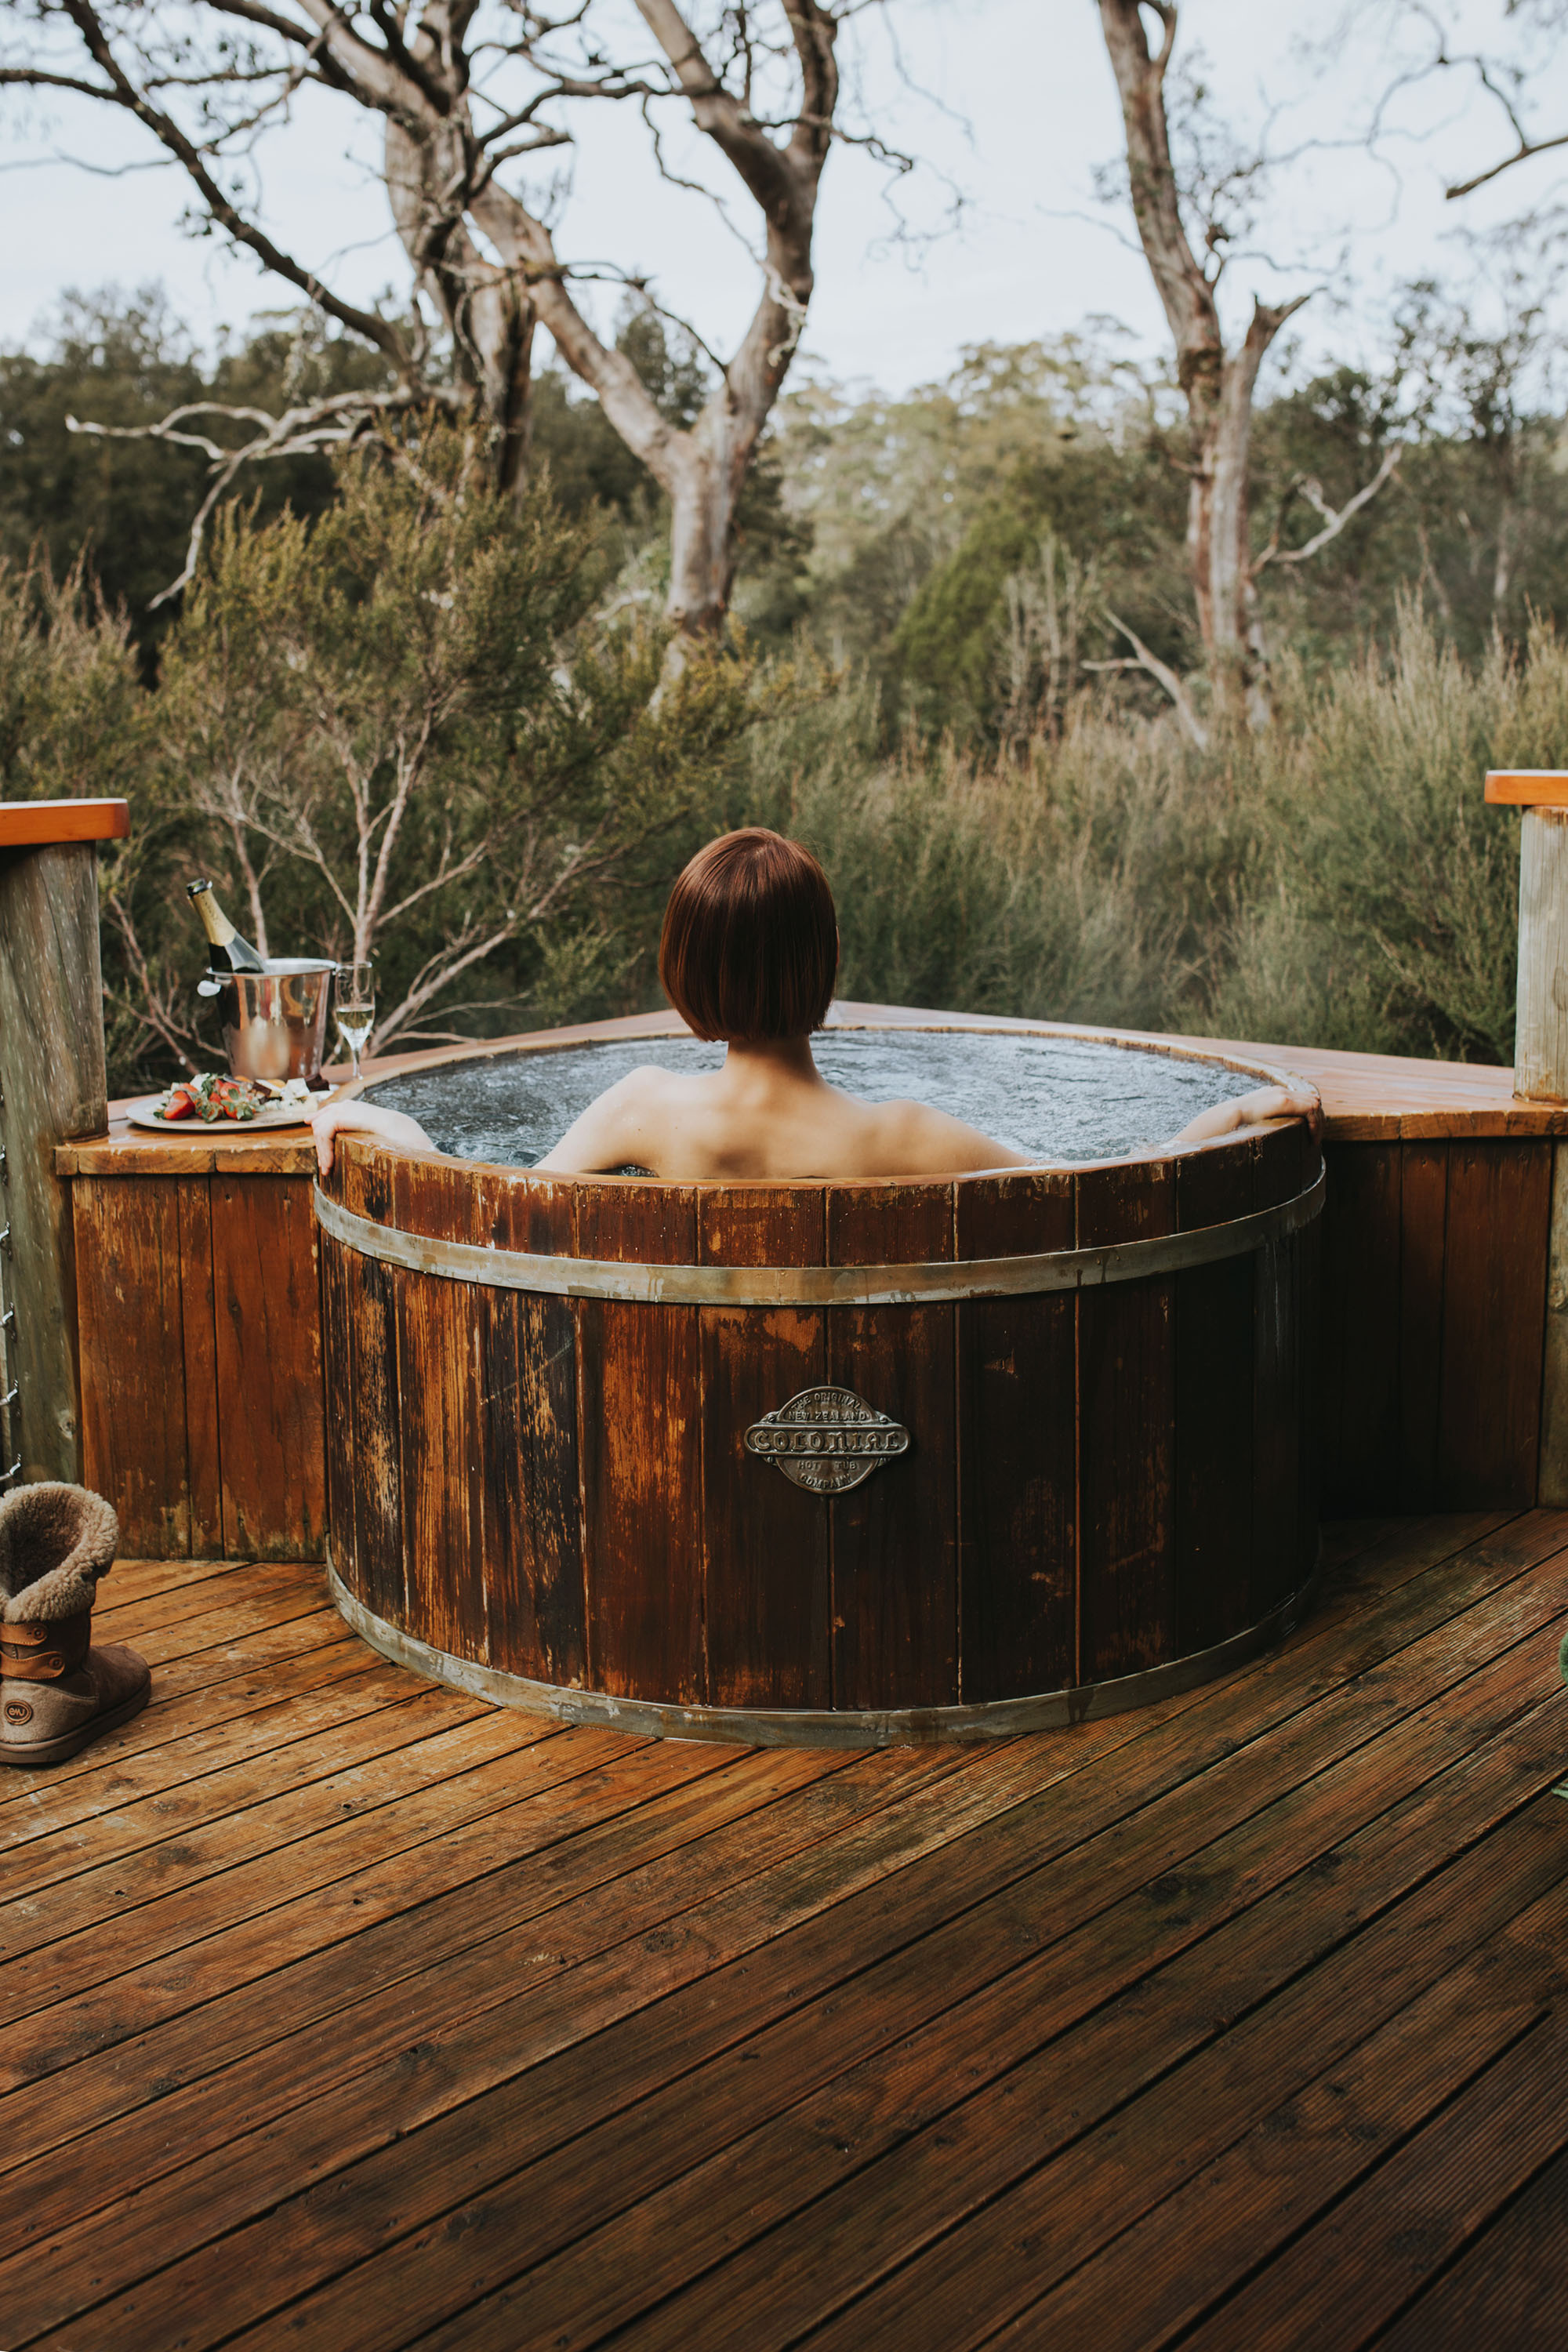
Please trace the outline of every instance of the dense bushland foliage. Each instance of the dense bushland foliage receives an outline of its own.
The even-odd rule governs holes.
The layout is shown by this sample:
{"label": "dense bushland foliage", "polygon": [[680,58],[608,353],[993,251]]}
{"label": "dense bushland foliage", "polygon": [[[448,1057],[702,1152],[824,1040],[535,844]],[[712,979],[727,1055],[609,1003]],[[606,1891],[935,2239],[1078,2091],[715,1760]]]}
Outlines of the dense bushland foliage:
{"label": "dense bushland foliage", "polygon": [[606,563],[595,527],[571,522],[542,489],[516,510],[475,483],[458,436],[445,428],[340,458],[334,494],[313,519],[229,507],[214,536],[204,572],[160,646],[156,690],[142,686],[129,630],[79,571],[57,584],[44,559],[0,570],[0,796],[124,792],[135,811],[132,841],[102,861],[111,1074],[120,1086],[212,1059],[193,989],[205,956],[181,887],[195,872],[213,874],[237,922],[265,952],[374,957],[378,968],[377,1049],[616,1008],[647,981],[638,963],[668,876],[713,825],[736,734],[769,695],[731,656],[694,661],[656,698],[663,642],[637,614],[602,615]]}
{"label": "dense bushland foliage", "polygon": [[1316,678],[1299,660],[1282,666],[1277,725],[1199,752],[1164,719],[1132,718],[1085,692],[1016,760],[909,734],[891,753],[878,750],[876,714],[864,690],[762,730],[748,749],[749,806],[810,840],[830,866],[840,902],[846,995],[1247,1038],[1506,1062],[1511,1058],[1517,906],[1518,818],[1480,801],[1487,765],[1560,765],[1568,738],[1568,648],[1544,623],[1517,652],[1496,644],[1470,667],[1414,604],[1402,613],[1392,645]]}
{"label": "dense bushland foliage", "polygon": [[[150,596],[179,569],[203,461],[163,447],[68,436],[66,412],[136,424],[213,386],[275,407],[291,385],[372,364],[362,352],[278,322],[204,371],[152,300],[74,308],[51,359],[0,359],[0,793],[129,792],[137,829],[104,873],[115,1083],[130,1087],[213,1050],[193,1024],[202,951],[179,885],[202,867],[272,950],[373,951],[381,969],[382,1044],[502,1029],[653,1001],[651,946],[668,879],[704,832],[750,817],[787,825],[820,848],[839,890],[846,994],[1256,1037],[1507,1060],[1511,1051],[1517,826],[1479,797],[1487,764],[1563,765],[1568,751],[1568,489],[1558,428],[1466,346],[1438,398],[1434,351],[1380,379],[1343,370],[1264,404],[1254,441],[1256,532],[1282,556],[1260,574],[1275,724],[1191,740],[1130,642],[1192,677],[1179,429],[1169,385],[1099,339],[972,352],[948,383],[895,403],[807,385],[786,398],[742,503],[736,640],[656,697],[667,535],[660,495],[599,416],[551,374],[534,391],[534,488],[516,516],[476,488],[449,435],[262,470],[227,510],[182,608],[150,616]],[[634,313],[620,341],[662,411],[689,419],[704,393],[700,358]],[[1393,436],[1405,443],[1394,479],[1308,563],[1285,562],[1369,475]]]}

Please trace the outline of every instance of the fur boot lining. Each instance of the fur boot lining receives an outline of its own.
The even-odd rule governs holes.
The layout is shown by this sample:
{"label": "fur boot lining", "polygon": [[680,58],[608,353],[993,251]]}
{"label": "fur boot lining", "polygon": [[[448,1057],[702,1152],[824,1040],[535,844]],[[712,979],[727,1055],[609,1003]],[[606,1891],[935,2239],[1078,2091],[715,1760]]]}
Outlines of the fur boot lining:
{"label": "fur boot lining", "polygon": [[120,1537],[117,1516],[107,1501],[87,1489],[61,1482],[45,1482],[17,1489],[0,1501],[0,1587],[5,1622],[53,1622],[91,1609],[96,1584],[112,1563]]}

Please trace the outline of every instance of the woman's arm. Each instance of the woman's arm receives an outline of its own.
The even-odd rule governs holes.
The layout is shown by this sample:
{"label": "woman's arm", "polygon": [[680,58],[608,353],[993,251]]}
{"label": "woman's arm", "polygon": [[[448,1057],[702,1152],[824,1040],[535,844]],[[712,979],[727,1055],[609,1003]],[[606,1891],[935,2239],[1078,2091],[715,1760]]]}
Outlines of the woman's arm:
{"label": "woman's arm", "polygon": [[409,1149],[434,1150],[436,1146],[418,1124],[407,1115],[354,1099],[327,1103],[312,1118],[311,1126],[321,1173],[329,1173],[333,1164],[333,1136],[340,1132],[363,1132]]}
{"label": "woman's arm", "polygon": [[1181,1143],[1205,1141],[1229,1134],[1244,1127],[1279,1118],[1300,1116],[1307,1118],[1316,1133],[1321,1127],[1321,1097],[1315,1088],[1298,1085],[1260,1087],[1197,1115],[1169,1142]]}

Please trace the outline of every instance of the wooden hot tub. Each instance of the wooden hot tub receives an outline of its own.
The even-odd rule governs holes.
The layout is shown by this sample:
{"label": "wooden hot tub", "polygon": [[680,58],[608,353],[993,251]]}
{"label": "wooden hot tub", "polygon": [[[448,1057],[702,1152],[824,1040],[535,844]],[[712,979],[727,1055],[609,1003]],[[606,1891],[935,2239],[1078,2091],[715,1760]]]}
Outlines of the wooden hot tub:
{"label": "wooden hot tub", "polygon": [[677,1736],[872,1744],[1037,1728],[1145,1702],[1216,1674],[1290,1627],[1305,1600],[1317,1553],[1316,1275],[1322,1160],[1300,1120],[1175,1155],[935,1182],[673,1185],[648,1179],[563,1179],[340,1139],[338,1168],[319,1194],[333,1595],[349,1622],[385,1654],[494,1700]]}

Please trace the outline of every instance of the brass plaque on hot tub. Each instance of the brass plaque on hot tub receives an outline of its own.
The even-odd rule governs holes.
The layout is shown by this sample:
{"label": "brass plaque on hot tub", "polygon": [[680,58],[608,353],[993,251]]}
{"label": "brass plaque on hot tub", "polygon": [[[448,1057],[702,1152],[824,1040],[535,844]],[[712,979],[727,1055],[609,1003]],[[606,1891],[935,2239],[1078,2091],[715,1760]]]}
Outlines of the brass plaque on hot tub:
{"label": "brass plaque on hot tub", "polygon": [[772,1462],[793,1482],[815,1493],[837,1494],[854,1487],[889,1460],[908,1451],[910,1433],[846,1388],[826,1386],[804,1391],[747,1429],[744,1440],[747,1450]]}

